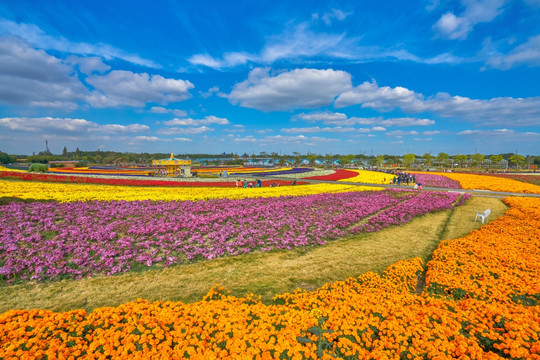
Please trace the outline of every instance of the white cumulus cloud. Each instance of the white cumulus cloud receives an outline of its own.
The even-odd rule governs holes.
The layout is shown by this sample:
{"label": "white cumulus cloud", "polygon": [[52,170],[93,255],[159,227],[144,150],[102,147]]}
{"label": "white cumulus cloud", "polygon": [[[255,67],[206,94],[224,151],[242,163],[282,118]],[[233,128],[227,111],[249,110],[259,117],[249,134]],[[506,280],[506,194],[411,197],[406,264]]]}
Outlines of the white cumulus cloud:
{"label": "white cumulus cloud", "polygon": [[380,124],[386,126],[397,126],[401,127],[414,126],[427,126],[435,124],[435,121],[430,119],[421,119],[415,118],[405,117],[403,118],[396,118],[388,119],[380,121]]}
{"label": "white cumulus cloud", "polygon": [[153,68],[158,68],[161,66],[151,60],[143,58],[136,54],[129,53],[120,49],[101,43],[92,44],[88,43],[74,42],[60,36],[47,35],[44,31],[34,24],[20,23],[5,19],[0,20],[0,21],[0,34],[10,34],[16,36],[41,49],[54,50],[67,53],[89,56],[98,56],[108,60],[114,59],[118,59],[142,66]]}
{"label": "white cumulus cloud", "polygon": [[68,109],[73,109],[77,107],[78,102],[82,101],[89,92],[73,74],[73,68],[65,64],[59,59],[48,54],[44,51],[35,49],[25,42],[15,37],[0,38],[0,102],[11,105],[33,106]]}
{"label": "white cumulus cloud", "polygon": [[193,135],[198,134],[204,133],[210,131],[214,131],[214,129],[206,126],[200,126],[198,127],[177,127],[163,128],[159,130],[158,129],[158,133],[166,135],[187,134]]}
{"label": "white cumulus cloud", "polygon": [[442,117],[454,117],[488,126],[504,125],[510,121],[515,126],[536,126],[540,117],[540,97],[519,98],[505,97],[500,97],[488,99],[473,99],[461,96],[452,96],[447,93],[438,93],[434,96],[427,98],[422,94],[400,86],[393,88],[387,86],[379,87],[375,81],[364,83],[341,94],[334,103],[337,108],[359,104],[364,108],[369,108],[381,111],[389,111],[397,108],[407,113],[417,113],[430,112]]}
{"label": "white cumulus cloud", "polygon": [[141,107],[150,102],[155,102],[164,104],[181,101],[190,97],[189,90],[195,86],[187,80],[165,78],[159,75],[150,75],[146,73],[134,73],[130,71],[114,70],[105,75],[91,75],[85,80],[96,89],[88,99],[88,102],[95,107],[105,107],[128,106]]}
{"label": "white cumulus cloud", "polygon": [[282,132],[290,134],[311,133],[318,133],[322,132],[335,133],[340,133],[353,132],[357,129],[350,127],[326,127],[322,128],[317,126],[317,127],[292,128],[285,128],[281,129]]}
{"label": "white cumulus cloud", "polygon": [[299,108],[315,108],[331,104],[337,95],[351,88],[351,77],[349,73],[342,71],[330,69],[325,70],[311,69],[295,69],[271,77],[268,69],[259,68],[252,71],[247,80],[235,85],[231,93],[226,96],[231,103],[245,107],[268,111],[287,110]]}
{"label": "white cumulus cloud", "polygon": [[448,12],[442,15],[440,19],[435,23],[433,27],[441,37],[452,39],[465,39],[472,30],[476,24],[490,22],[503,12],[503,7],[506,1],[504,0],[462,0],[462,3],[465,8],[462,14],[457,16],[453,12]]}
{"label": "white cumulus cloud", "polygon": [[163,122],[164,125],[171,126],[197,126],[213,124],[221,125],[225,125],[229,124],[229,120],[225,118],[221,118],[211,115],[212,116],[207,116],[203,119],[181,118],[176,118],[172,120]]}
{"label": "white cumulus cloud", "polygon": [[113,134],[136,133],[149,131],[150,129],[147,125],[135,124],[124,125],[118,124],[109,124],[101,125],[94,122],[82,119],[43,117],[39,118],[31,117],[7,117],[5,118],[0,118],[0,126],[8,130],[23,132],[44,133],[78,134],[99,133]]}

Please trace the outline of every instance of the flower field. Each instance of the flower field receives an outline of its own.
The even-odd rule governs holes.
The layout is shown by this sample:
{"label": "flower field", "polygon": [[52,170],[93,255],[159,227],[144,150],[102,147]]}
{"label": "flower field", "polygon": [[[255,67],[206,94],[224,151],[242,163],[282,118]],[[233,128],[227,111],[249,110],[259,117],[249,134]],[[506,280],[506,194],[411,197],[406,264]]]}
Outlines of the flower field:
{"label": "flower field", "polygon": [[30,204],[16,203],[0,206],[0,222],[4,224],[0,231],[0,257],[3,261],[0,273],[8,282],[15,280],[41,280],[68,277],[74,278],[101,273],[109,275],[129,270],[134,264],[167,266],[197,258],[209,259],[229,255],[236,255],[257,250],[289,249],[293,247],[323,245],[329,240],[346,235],[349,227],[385,208],[391,207],[371,218],[366,226],[351,229],[351,232],[372,231],[410,221],[412,217],[432,211],[450,208],[460,195],[453,193],[410,192],[403,194],[392,191],[379,192],[357,192],[263,199],[250,199],[234,200],[224,199],[199,202],[158,202],[144,201],[49,203],[34,202]]}
{"label": "flower field", "polygon": [[281,196],[298,196],[314,194],[372,190],[373,188],[346,185],[328,184],[251,188],[197,187],[122,186],[108,185],[51,183],[41,182],[13,181],[0,181],[0,197],[15,197],[23,199],[52,200],[61,202],[88,201],[94,200],[101,201],[132,201],[141,200],[164,201],[191,201],[226,198],[232,199],[253,198],[263,198]]}
{"label": "flower field", "polygon": [[[230,178],[228,181],[217,181],[217,179],[206,179],[192,178],[183,181],[176,179],[164,179],[148,177],[128,178],[119,176],[107,177],[101,175],[97,177],[90,175],[70,175],[67,173],[61,175],[45,173],[45,174],[22,172],[0,171],[0,178],[15,180],[23,180],[62,183],[75,184],[96,184],[109,185],[132,186],[157,186],[194,187],[236,187],[235,180]],[[270,186],[271,184],[283,186],[287,185],[291,185],[292,181],[278,180],[262,180],[262,186]],[[304,182],[297,182],[298,186],[306,183]]]}
{"label": "flower field", "polygon": [[540,186],[528,183],[521,182],[513,179],[508,178],[484,175],[453,173],[435,173],[435,175],[441,175],[447,177],[460,183],[463,189],[474,190],[474,189],[504,192],[525,193],[540,194]]}
{"label": "flower field", "polygon": [[0,172],[5,172],[3,171],[11,172],[15,172],[17,173],[24,172],[26,173],[28,171],[23,170],[7,168],[3,166],[0,165]]}
{"label": "flower field", "polygon": [[[314,359],[318,358],[369,359],[425,358],[430,359],[472,358],[477,359],[540,359],[540,308],[537,297],[539,292],[538,282],[540,201],[536,199],[509,199],[511,209],[506,215],[464,238],[448,241],[437,250],[433,261],[427,264],[428,292],[418,293],[416,278],[424,267],[419,259],[401,261],[391,266],[381,275],[371,273],[326,285],[313,292],[300,291],[276,296],[272,305],[263,304],[256,296],[230,297],[222,288],[214,288],[200,301],[195,303],[134,301],[117,307],[99,308],[90,313],[80,310],[58,313],[41,310],[12,310],[0,315],[0,357],[59,358],[93,358],[112,357],[194,359]],[[527,267],[514,260],[520,256],[526,257]],[[457,260],[464,263],[463,270],[454,271]],[[505,231],[511,223],[517,229],[509,233]],[[489,270],[498,276],[489,277]]]}
{"label": "flower field", "polygon": [[500,177],[505,178],[507,178],[515,180],[540,186],[540,174],[490,174],[490,176]]}
{"label": "flower field", "polygon": [[317,180],[336,181],[353,178],[359,175],[355,172],[350,170],[338,169],[327,175],[313,176],[304,178],[310,180]]}
{"label": "flower field", "polygon": [[[384,228],[394,225],[399,225],[410,221],[413,217],[425,214],[432,211],[438,211],[451,208],[455,205],[461,195],[457,193],[443,193],[423,192],[417,195],[412,193],[405,193],[403,197],[407,199],[383,211],[372,217],[365,223],[357,227],[351,229],[351,233],[369,232],[378,231]],[[465,193],[460,201],[464,201],[471,196]]]}
{"label": "flower field", "polygon": [[378,172],[363,170],[346,170],[349,171],[354,172],[357,174],[355,177],[340,179],[345,182],[370,183],[368,184],[387,184],[392,177],[388,174]]}
{"label": "flower field", "polygon": [[427,283],[430,290],[461,297],[483,300],[495,300],[503,302],[540,300],[540,203],[539,199],[508,198],[504,201],[511,207],[506,216],[498,220],[494,224],[473,232],[464,238],[443,243],[433,254],[433,259],[428,265],[428,272]]}
{"label": "flower field", "polygon": [[334,181],[355,182],[359,183],[380,184],[386,184],[390,177],[389,175],[377,172],[362,170],[342,169],[338,169],[331,173],[326,175],[307,177],[303,179],[310,180],[319,180]]}
{"label": "flower field", "polygon": [[[0,315],[0,359],[31,358],[260,359],[453,359],[540,359],[540,198],[506,198],[505,202],[510,208],[505,215],[462,238],[442,242],[426,265],[418,258],[400,261],[390,266],[381,274],[370,273],[328,284],[309,292],[300,290],[275,296],[272,304],[264,304],[257,295],[234,297],[216,285],[201,301],[191,303],[137,300],[115,307],[60,312],[13,309]],[[9,203],[0,207],[0,274],[6,282],[38,281],[114,274],[139,266],[167,266],[186,261],[304,246],[321,246],[327,241],[351,233],[370,232],[409,221],[415,216],[458,206],[469,197],[454,192],[406,191],[364,191],[365,187],[327,184],[247,189],[209,187],[205,188],[150,187],[11,181],[0,181],[0,197],[50,200],[54,202]],[[355,176],[342,181],[384,183],[388,174],[355,171]],[[472,174],[445,174],[466,188],[477,187],[478,180]],[[491,182],[483,176],[485,186],[497,191],[509,191],[513,183]],[[433,183],[444,183],[444,178],[432,177]]]}
{"label": "flower field", "polygon": [[447,177],[442,175],[438,175],[423,173],[416,173],[415,175],[417,184],[419,183],[424,186],[431,187],[444,188],[455,189],[459,189],[462,187],[458,181],[450,179]]}
{"label": "flower field", "polygon": [[98,175],[111,175],[134,176],[147,176],[153,171],[145,170],[130,169],[104,168],[91,168],[85,167],[69,168],[60,168],[49,168],[48,173],[71,174],[75,174]]}

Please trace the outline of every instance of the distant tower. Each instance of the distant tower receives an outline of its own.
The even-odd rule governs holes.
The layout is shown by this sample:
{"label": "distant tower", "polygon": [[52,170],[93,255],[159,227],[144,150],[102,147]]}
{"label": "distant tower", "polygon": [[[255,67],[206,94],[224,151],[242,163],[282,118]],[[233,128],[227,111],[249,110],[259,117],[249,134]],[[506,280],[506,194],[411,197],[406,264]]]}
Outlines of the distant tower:
{"label": "distant tower", "polygon": [[46,139],[45,143],[46,141],[46,147],[45,151],[48,155],[50,152],[50,150],[48,144],[48,140]]}

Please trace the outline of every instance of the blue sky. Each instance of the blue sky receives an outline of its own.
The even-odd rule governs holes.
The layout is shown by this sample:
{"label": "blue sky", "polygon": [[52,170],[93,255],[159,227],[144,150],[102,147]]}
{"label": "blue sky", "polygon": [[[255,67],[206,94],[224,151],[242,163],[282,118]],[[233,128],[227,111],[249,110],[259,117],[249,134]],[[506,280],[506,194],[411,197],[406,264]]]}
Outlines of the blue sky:
{"label": "blue sky", "polygon": [[158,1],[151,4],[145,1],[20,1],[0,2],[0,151],[21,154],[43,151],[46,138],[53,153],[74,149],[143,152],[205,153],[246,152],[373,154],[501,153],[540,154],[540,0],[385,1]]}

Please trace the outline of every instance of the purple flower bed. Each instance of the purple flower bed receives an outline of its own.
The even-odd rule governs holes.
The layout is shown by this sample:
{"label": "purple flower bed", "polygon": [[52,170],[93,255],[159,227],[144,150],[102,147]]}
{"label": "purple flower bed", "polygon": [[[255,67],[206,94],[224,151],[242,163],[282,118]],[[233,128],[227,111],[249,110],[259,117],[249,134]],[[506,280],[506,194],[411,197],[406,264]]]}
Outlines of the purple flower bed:
{"label": "purple flower bed", "polygon": [[[53,203],[11,203],[0,207],[0,279],[9,282],[17,280],[42,280],[64,278],[78,278],[95,274],[110,275],[126,271],[134,267],[167,266],[195,259],[210,259],[223,256],[277,249],[290,249],[294,247],[323,245],[328,240],[346,235],[348,228],[366,217],[392,206],[402,210],[401,203],[409,204],[404,209],[419,209],[406,212],[407,216],[386,224],[403,222],[415,215],[436,209],[433,203],[442,208],[452,201],[437,193],[429,193],[385,191],[381,192],[357,192],[290,197],[231,200],[227,199],[193,202],[163,202],[141,201]],[[394,216],[392,211],[383,211],[389,219]]]}
{"label": "purple flower bed", "polygon": [[[276,171],[264,172],[264,175],[272,176],[275,175],[281,175],[296,174],[305,173],[313,171],[313,169],[309,168],[293,168],[289,170]],[[241,174],[252,175],[260,175],[262,171],[256,171],[258,172],[247,173],[243,173]]]}
{"label": "purple flower bed", "polygon": [[441,175],[421,174],[415,174],[416,178],[416,183],[420,183],[424,186],[431,187],[445,188],[456,189],[460,189],[461,187],[460,183],[456,181]]}
{"label": "purple flower bed", "polygon": [[19,279],[41,280],[62,277],[76,278],[96,273],[112,274],[128,270],[135,264],[168,266],[182,261],[200,258],[211,259],[220,256],[246,253],[256,250],[288,249],[299,246],[311,246],[324,244],[327,239],[334,239],[347,233],[345,229],[368,215],[401,201],[389,192],[365,192],[361,193],[325,194],[300,197],[230,200],[226,199],[196,202],[161,202],[141,201],[54,203],[34,203],[30,204],[14,203],[0,207],[0,220],[3,225],[0,231],[0,275],[8,280]]}
{"label": "purple flower bed", "polygon": [[400,225],[408,222],[414,217],[436,211],[447,209],[463,204],[466,199],[470,198],[470,194],[465,194],[460,198],[460,193],[442,192],[421,192],[419,195],[411,198],[379,213],[371,218],[365,223],[350,230],[351,233],[374,232],[393,225]]}

